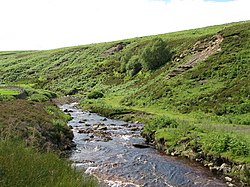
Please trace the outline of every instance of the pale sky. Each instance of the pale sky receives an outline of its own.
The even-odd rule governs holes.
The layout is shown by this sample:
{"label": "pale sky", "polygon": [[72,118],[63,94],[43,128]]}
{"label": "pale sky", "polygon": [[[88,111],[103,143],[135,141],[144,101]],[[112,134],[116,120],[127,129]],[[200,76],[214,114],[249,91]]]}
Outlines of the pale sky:
{"label": "pale sky", "polygon": [[250,20],[250,0],[233,0],[229,1],[225,0],[0,0],[0,51],[13,50],[48,49],[101,42],[117,40],[148,35],[165,33],[175,31],[201,27],[238,21]]}

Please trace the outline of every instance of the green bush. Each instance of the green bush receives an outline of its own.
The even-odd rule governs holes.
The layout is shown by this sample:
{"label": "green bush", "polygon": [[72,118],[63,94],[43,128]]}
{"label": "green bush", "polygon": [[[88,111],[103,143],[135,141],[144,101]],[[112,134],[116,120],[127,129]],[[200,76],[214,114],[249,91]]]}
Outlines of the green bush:
{"label": "green bush", "polygon": [[175,128],[179,125],[178,124],[176,120],[168,117],[169,116],[158,116],[154,118],[147,124],[146,124],[143,131],[146,132],[153,132],[159,129],[164,128],[169,128],[167,127]]}
{"label": "green bush", "polygon": [[126,70],[130,76],[133,76],[137,74],[142,68],[142,64],[140,62],[139,56],[137,55],[135,55],[131,57],[129,61],[126,65]]}
{"label": "green bush", "polygon": [[98,91],[91,91],[93,92],[89,93],[88,97],[87,95],[88,99],[96,99],[101,98],[105,95],[104,94]]}
{"label": "green bush", "polygon": [[0,101],[11,101],[16,99],[14,96],[10,95],[1,95],[0,93]]}
{"label": "green bush", "polygon": [[249,156],[250,154],[250,148],[246,141],[240,137],[230,133],[226,133],[212,132],[214,133],[209,133],[209,135],[204,136],[203,141],[203,148],[209,152],[220,153],[226,153],[226,152],[234,156]]}
{"label": "green bush", "polygon": [[34,94],[32,95],[28,98],[28,99],[32,101],[41,102],[49,101],[49,98],[47,96],[40,94]]}
{"label": "green bush", "polygon": [[147,44],[140,57],[142,60],[142,65],[145,70],[154,70],[165,64],[166,62],[170,60],[171,56],[171,54],[165,42],[160,38],[156,38],[152,40]]}

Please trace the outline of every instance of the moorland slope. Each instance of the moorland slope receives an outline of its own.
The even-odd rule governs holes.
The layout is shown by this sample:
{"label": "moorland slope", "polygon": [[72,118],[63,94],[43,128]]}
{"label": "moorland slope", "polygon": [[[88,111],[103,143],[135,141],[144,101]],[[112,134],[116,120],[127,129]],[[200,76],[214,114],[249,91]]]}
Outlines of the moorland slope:
{"label": "moorland slope", "polygon": [[[111,42],[72,47],[43,51],[22,51],[0,52],[0,84],[5,85],[17,85],[39,90],[48,90],[58,95],[76,95],[82,98],[81,104],[85,108],[109,116],[118,117],[128,120],[141,121],[146,123],[143,134],[149,142],[154,142],[160,150],[172,155],[182,155],[201,162],[213,171],[220,172],[231,175],[237,176],[247,183],[250,177],[249,169],[250,157],[250,67],[250,21],[240,22],[166,34],[143,37]],[[30,94],[31,100],[48,99],[48,91],[40,91],[35,94]],[[221,168],[223,164],[229,167]]]}

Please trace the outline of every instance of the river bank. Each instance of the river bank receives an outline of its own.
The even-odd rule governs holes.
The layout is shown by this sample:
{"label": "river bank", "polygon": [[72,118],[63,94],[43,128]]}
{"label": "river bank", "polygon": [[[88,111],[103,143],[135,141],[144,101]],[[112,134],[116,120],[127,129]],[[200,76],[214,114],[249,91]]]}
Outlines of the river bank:
{"label": "river bank", "polygon": [[16,99],[18,100],[6,101],[1,101],[0,104],[0,173],[0,187],[27,186],[51,186],[55,187],[64,186],[72,187],[89,186],[93,187],[97,186],[96,181],[72,169],[71,164],[65,157],[67,152],[71,150],[74,145],[73,140],[73,133],[66,124],[67,120],[71,119],[70,116],[66,115],[61,111],[51,102],[38,102]]}
{"label": "river bank", "polygon": [[248,183],[249,179],[250,164],[238,163],[234,162],[231,160],[222,156],[214,154],[210,154],[205,152],[201,150],[197,151],[192,145],[188,145],[188,141],[184,141],[182,142],[178,145],[174,147],[169,147],[167,141],[166,141],[162,139],[152,138],[152,136],[143,136],[146,138],[151,142],[156,145],[156,149],[165,154],[170,156],[177,157],[186,158],[192,161],[199,163],[210,170],[212,174],[213,173],[219,176],[226,182],[227,186],[232,187],[240,186],[244,187],[248,187],[250,184]]}
{"label": "river bank", "polygon": [[[192,161],[200,164],[211,172],[219,176],[226,182],[228,186],[249,186],[250,181],[248,153],[249,147],[246,139],[244,138],[249,130],[248,126],[240,125],[224,124],[217,121],[208,121],[212,119],[204,117],[201,119],[192,118],[191,120],[183,115],[180,119],[172,116],[164,115],[164,111],[161,111],[161,115],[154,113],[150,113],[150,109],[145,112],[140,112],[131,108],[121,107],[117,105],[113,106],[113,102],[105,102],[110,100],[101,99],[97,100],[85,100],[81,102],[81,106],[85,109],[102,114],[102,115],[134,122],[142,121],[146,124],[142,132],[142,136],[146,139],[148,143],[155,145],[158,150],[168,155],[182,158],[186,158]],[[125,114],[125,111],[130,111]]]}
{"label": "river bank", "polygon": [[[151,121],[144,129],[142,133],[143,137],[147,139],[147,141],[155,145],[158,150],[168,155],[187,158],[193,161],[200,163],[211,171],[211,172],[220,176],[226,181],[228,186],[250,186],[250,165],[247,161],[247,154],[245,158],[246,162],[242,161],[238,155],[243,154],[247,151],[247,147],[244,144],[244,139],[234,134],[226,132],[221,132],[217,129],[211,132],[212,127],[207,131],[199,125],[188,124],[187,122],[183,123],[177,122],[176,120],[161,116]],[[230,151],[230,149],[235,152],[229,154],[222,151],[225,149]]]}

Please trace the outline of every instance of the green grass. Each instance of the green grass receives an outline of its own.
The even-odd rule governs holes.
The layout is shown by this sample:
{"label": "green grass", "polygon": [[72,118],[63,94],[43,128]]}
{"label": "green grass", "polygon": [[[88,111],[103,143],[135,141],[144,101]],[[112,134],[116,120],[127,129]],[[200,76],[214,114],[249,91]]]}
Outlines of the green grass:
{"label": "green grass", "polygon": [[87,187],[93,187],[97,185],[96,181],[94,179],[86,177],[84,178],[82,174],[72,169],[69,162],[61,159],[56,155],[52,153],[40,153],[33,149],[24,145],[22,141],[16,141],[6,140],[4,141],[0,141],[0,186],[5,187],[11,187],[16,186],[23,187],[27,186],[38,187]]}
{"label": "green grass", "polygon": [[11,89],[1,88],[0,89],[0,95],[14,95],[19,94],[19,91]]}

